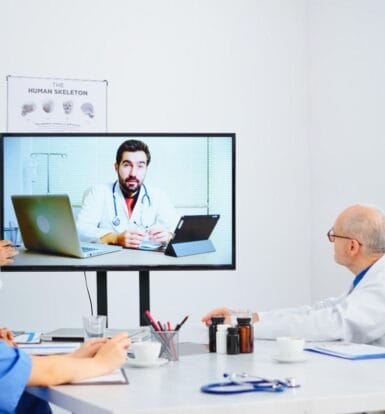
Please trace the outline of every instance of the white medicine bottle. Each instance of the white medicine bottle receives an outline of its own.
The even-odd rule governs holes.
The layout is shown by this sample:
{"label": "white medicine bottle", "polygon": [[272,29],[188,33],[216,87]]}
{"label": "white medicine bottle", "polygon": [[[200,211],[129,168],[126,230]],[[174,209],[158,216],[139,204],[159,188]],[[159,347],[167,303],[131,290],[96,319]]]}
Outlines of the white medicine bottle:
{"label": "white medicine bottle", "polygon": [[227,329],[232,326],[228,324],[219,324],[218,326],[217,324],[216,341],[216,352],[219,354],[226,354],[227,352]]}

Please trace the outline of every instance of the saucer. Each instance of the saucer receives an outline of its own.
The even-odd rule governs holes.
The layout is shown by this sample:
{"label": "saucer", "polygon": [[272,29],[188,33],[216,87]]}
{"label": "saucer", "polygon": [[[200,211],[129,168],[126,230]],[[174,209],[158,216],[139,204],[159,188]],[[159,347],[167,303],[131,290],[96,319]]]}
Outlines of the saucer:
{"label": "saucer", "polygon": [[139,361],[134,358],[128,358],[126,362],[127,365],[140,368],[145,368],[162,366],[168,362],[168,359],[164,358],[159,358],[154,361],[149,362]]}
{"label": "saucer", "polygon": [[274,355],[273,358],[276,361],[282,363],[295,363],[304,362],[308,360],[310,358],[306,355],[302,354],[301,355],[292,357],[287,357],[278,355]]}

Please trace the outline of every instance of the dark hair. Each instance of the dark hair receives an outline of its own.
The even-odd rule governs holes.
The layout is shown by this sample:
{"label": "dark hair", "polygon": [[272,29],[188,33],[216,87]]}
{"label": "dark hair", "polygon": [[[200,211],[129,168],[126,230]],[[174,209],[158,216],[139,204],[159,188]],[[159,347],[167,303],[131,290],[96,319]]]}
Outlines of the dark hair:
{"label": "dark hair", "polygon": [[142,151],[146,154],[147,160],[147,165],[149,165],[151,159],[151,155],[148,146],[143,142],[138,140],[132,139],[131,140],[127,140],[120,145],[117,151],[116,156],[116,163],[119,165],[122,159],[123,153],[126,152],[135,152]]}

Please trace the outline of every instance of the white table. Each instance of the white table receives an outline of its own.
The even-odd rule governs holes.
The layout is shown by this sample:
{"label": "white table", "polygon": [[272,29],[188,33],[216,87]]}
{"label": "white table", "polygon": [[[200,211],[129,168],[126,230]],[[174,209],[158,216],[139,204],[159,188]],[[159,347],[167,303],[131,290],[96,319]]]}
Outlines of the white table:
{"label": "white table", "polygon": [[[179,362],[173,363],[157,368],[127,368],[126,372],[130,381],[130,385],[68,385],[49,388],[30,388],[29,392],[74,413],[123,413],[127,414],[160,413],[174,414],[209,413],[225,414],[272,413],[347,413],[385,409],[385,359],[357,361],[350,361],[307,352],[308,360],[301,363],[282,364],[274,361],[275,346],[272,342],[257,341],[254,354],[227,355],[207,354],[182,356]],[[288,389],[282,393],[253,393],[223,396],[200,393],[200,385],[220,380],[224,372],[247,372],[269,378],[295,377],[302,387],[296,389]]]}

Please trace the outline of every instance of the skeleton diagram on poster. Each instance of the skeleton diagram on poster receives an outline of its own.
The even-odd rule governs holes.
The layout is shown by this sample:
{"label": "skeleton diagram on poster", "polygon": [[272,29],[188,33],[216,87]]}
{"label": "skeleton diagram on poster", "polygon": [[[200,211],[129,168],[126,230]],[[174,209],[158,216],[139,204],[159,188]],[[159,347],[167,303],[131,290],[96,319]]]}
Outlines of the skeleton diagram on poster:
{"label": "skeleton diagram on poster", "polygon": [[13,76],[9,75],[7,79],[7,128],[9,132],[107,132],[107,81],[63,79]]}

